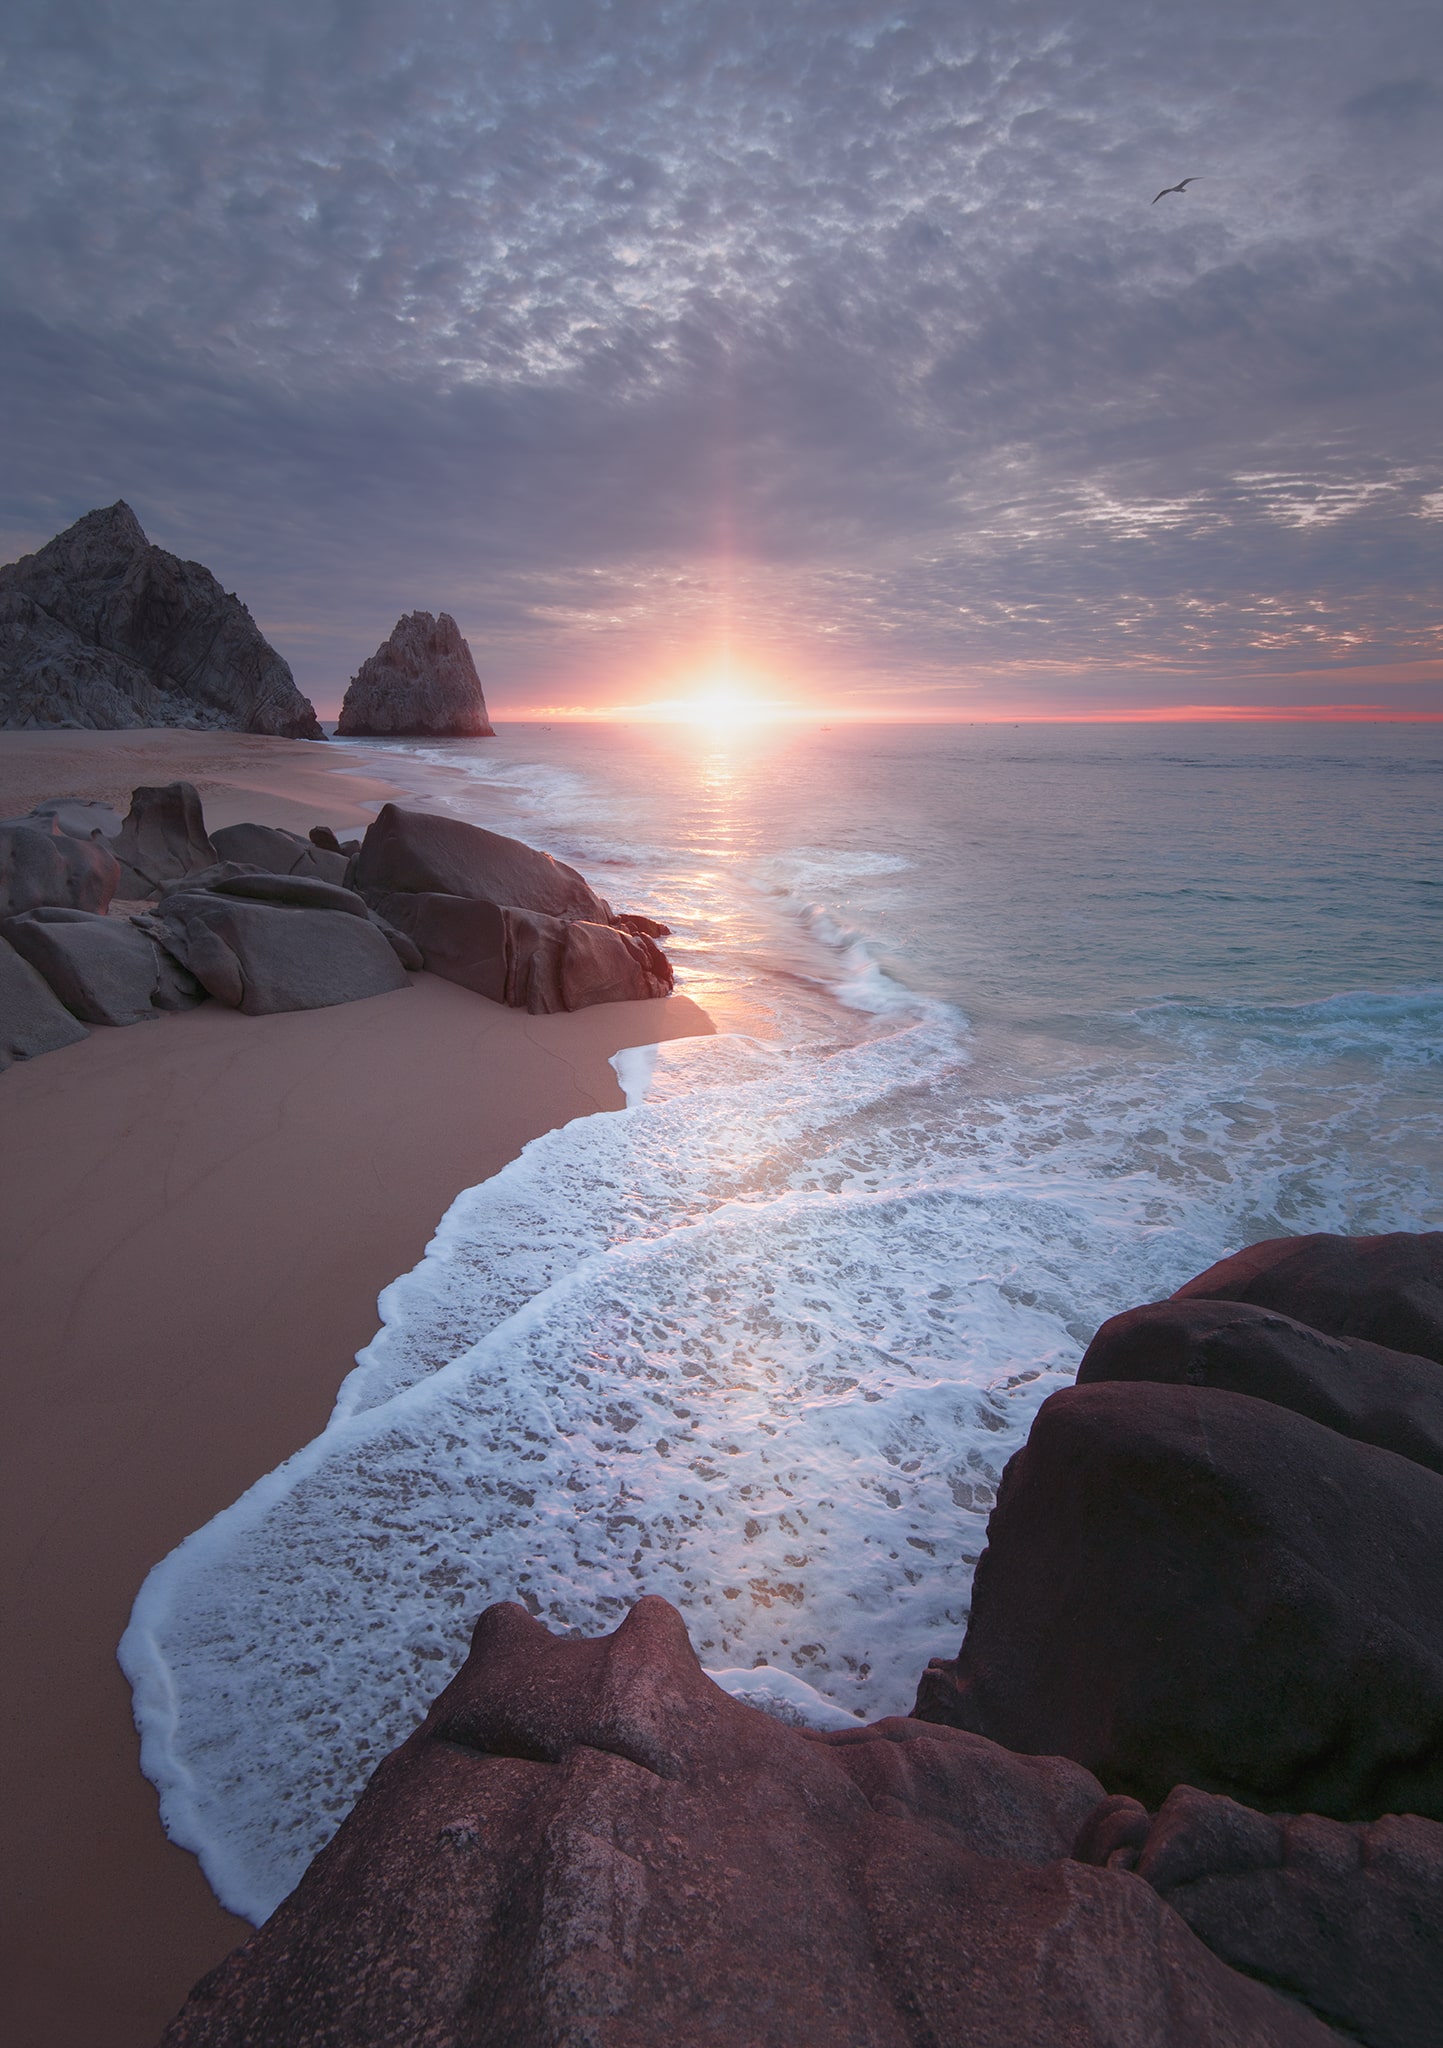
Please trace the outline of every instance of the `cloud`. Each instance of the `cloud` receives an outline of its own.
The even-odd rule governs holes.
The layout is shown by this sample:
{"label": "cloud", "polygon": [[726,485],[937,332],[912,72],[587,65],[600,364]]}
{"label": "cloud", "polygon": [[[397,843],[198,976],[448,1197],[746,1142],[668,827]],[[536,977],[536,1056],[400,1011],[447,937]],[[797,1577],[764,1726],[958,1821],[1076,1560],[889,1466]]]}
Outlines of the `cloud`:
{"label": "cloud", "polygon": [[[158,540],[207,561],[272,628],[308,686],[329,699],[405,608],[454,610],[505,693],[604,688],[621,672],[729,632],[837,687],[966,696],[965,671],[1017,663],[1238,666],[1273,656],[1416,658],[1436,617],[1437,375],[1437,170],[1407,141],[1428,98],[1412,9],[1217,4],[1189,13],[1121,0],[1088,11],[805,0],[772,16],[716,0],[528,0],[526,5],[260,4],[20,0],[9,31],[5,236],[12,303],[1,343],[16,479],[0,521],[37,541],[91,504],[126,495]],[[1153,208],[1152,192],[1183,174],[1198,182]]]}

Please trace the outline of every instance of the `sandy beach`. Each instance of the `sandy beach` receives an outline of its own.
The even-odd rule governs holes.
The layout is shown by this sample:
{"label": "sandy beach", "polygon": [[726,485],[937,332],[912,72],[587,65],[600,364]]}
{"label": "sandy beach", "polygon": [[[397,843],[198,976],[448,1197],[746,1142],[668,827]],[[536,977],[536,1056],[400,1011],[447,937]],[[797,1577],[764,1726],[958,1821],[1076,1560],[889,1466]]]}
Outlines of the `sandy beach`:
{"label": "sandy beach", "polygon": [[[623,1101],[607,1058],[621,1047],[710,1031],[708,1017],[684,997],[531,1018],[424,974],[407,990],[329,1009],[252,1019],[215,1005],[91,1038],[0,1075],[0,1306],[7,1427],[3,1609],[7,1644],[4,1763],[10,1853],[5,1912],[6,2039],[21,2048],[149,2048],[193,1981],[249,1931],[217,1906],[193,1859],[163,1837],[113,1652],[140,1582],[159,1557],[318,1431],[356,1350],[374,1334],[378,1290],[416,1262],[446,1206],[548,1128]],[[134,784],[187,778],[200,789],[211,826],[251,819],[301,830],[318,823],[354,830],[397,790],[316,744],[228,735],[135,731],[0,734],[0,817],[65,793],[125,803]]]}

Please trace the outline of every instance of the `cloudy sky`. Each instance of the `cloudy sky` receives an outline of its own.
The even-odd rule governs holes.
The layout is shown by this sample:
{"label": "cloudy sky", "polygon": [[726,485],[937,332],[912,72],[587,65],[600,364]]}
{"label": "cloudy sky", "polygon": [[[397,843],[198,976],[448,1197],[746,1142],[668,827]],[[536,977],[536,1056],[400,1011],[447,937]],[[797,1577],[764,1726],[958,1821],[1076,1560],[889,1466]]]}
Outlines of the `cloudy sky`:
{"label": "cloudy sky", "polygon": [[650,703],[692,689],[722,656],[759,695],[879,716],[1031,716],[1203,706],[1346,706],[1442,712],[1443,21],[1435,0],[990,0],[468,0],[8,0],[0,81],[0,391],[6,417],[0,555],[23,553],[93,506],[127,498],[154,541],[204,562],[242,595],[324,714],[403,610],[451,610],[471,641],[494,707],[504,714]]}

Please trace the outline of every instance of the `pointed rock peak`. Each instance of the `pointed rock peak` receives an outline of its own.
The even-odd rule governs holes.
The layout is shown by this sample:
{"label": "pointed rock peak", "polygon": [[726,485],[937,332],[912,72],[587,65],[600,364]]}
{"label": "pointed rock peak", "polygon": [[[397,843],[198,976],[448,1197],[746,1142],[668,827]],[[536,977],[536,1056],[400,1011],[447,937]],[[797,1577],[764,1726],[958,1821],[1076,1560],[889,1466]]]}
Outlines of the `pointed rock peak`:
{"label": "pointed rock peak", "polygon": [[58,536],[51,545],[83,540],[93,545],[101,542],[113,548],[134,551],[146,548],[150,543],[133,510],[124,500],[118,500],[112,505],[89,512]]}

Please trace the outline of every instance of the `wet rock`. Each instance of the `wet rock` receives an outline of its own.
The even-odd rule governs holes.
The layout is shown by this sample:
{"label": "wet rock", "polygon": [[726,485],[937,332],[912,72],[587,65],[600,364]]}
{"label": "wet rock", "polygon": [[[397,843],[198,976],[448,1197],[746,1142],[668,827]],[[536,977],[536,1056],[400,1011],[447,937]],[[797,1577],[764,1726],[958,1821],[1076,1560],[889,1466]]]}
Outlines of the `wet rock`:
{"label": "wet rock", "polygon": [[152,939],[134,924],[78,910],[44,907],[0,923],[0,933],[41,976],[70,1013],[84,1023],[119,1027],[155,1017],[161,1012],[190,1007],[204,997],[198,982]]}
{"label": "wet rock", "polygon": [[170,726],[323,740],[313,709],[297,689],[288,666],[260,633],[245,606],[198,563],[183,561],[150,544],[129,506],[121,502],[86,515],[37,552],[0,569],[0,726],[94,728]]}
{"label": "wet rock", "polygon": [[1443,1363],[1443,1232],[1352,1237],[1317,1234],[1263,1241],[1221,1261],[1177,1290],[1177,1299],[1231,1299],[1274,1310],[1333,1336],[1357,1338]]}
{"label": "wet rock", "polygon": [[976,1574],[968,1629],[956,1662],[933,1661],[918,1688],[917,1716],[974,1730],[1019,1751],[1064,1754],[1087,1766],[1108,1789],[1157,1806],[1179,1782],[1227,1795],[1260,1810],[1313,1811],[1351,1822],[1398,1810],[1443,1819],[1443,1477],[1390,1451],[1353,1440],[1286,1408],[1215,1388],[1108,1382],[1065,1389],[1042,1404],[1026,1445],[1007,1465]]}
{"label": "wet rock", "polygon": [[87,1038],[87,1029],[73,1017],[51,990],[42,976],[0,935],[0,1071],[19,1060],[29,1059]]}
{"label": "wet rock", "polygon": [[[180,961],[215,999],[253,1015],[329,1006],[407,987],[406,971],[386,936],[368,916],[348,914],[345,908],[295,908],[237,895],[223,883],[216,888],[167,890],[152,915],[140,921],[144,929]],[[327,889],[332,886],[298,877],[263,878],[293,888]]]}
{"label": "wet rock", "polygon": [[236,862],[281,875],[301,875],[345,885],[350,860],[347,855],[285,830],[247,822],[220,828],[209,835],[218,860]]}
{"label": "wet rock", "polygon": [[468,645],[451,615],[415,612],[400,619],[387,641],[362,666],[347,688],[337,729],[338,737],[374,736],[447,737],[493,737],[479,678]]}
{"label": "wet rock", "polygon": [[460,821],[386,804],[365,833],[353,885],[364,894],[421,892],[474,898],[560,918],[580,918],[602,924],[611,922],[610,909],[574,869],[516,840]]}
{"label": "wet rock", "polygon": [[1100,1788],[1065,1762],[1010,1757],[969,1736],[895,1720],[837,1738],[807,1736],[725,1696],[701,1671],[675,1609],[648,1598],[600,1642],[554,1638],[519,1606],[492,1607],[478,1623],[469,1660],[414,1736],[378,1769],[353,1814],[263,1929],[199,1985],[166,2036],[166,2048],[411,2048],[495,2042],[510,2048],[671,2048],[710,2041],[760,2048],[924,2048],[1056,2043],[1085,2048],[1149,2042],[1174,2048],[1336,2048],[1337,2037],[1307,2012],[1220,1963],[1146,1883],[1130,1873],[1085,1867],[1066,1853]]}
{"label": "wet rock", "polygon": [[1254,1396],[1292,1409],[1360,1441],[1373,1443],[1443,1473],[1443,1365],[1352,1337],[1332,1337],[1281,1314],[1245,1303],[1178,1297],[1119,1314],[1102,1325],[1084,1357],[1076,1378],[1079,1385],[1110,1381],[1150,1381],[1217,1388]]}
{"label": "wet rock", "polygon": [[64,832],[54,815],[36,815],[0,823],[0,917],[20,914],[45,904],[98,912],[104,910],[119,888],[122,870],[105,842]]}
{"label": "wet rock", "polygon": [[1284,1990],[1370,2048],[1436,2048],[1443,2005],[1443,1826],[1416,1816],[1389,1815],[1372,1823],[1349,1825],[1314,1815],[1264,1816],[1226,1799],[1180,1785],[1153,1818],[1133,1800],[1111,1799],[1085,1822],[1074,1853],[1084,1862],[1137,1871],[1225,1962]]}
{"label": "wet rock", "polygon": [[154,896],[165,884],[216,864],[217,852],[206,831],[200,797],[193,784],[179,781],[166,785],[137,787],[133,792],[130,809],[111,848],[120,865],[119,893],[131,899]]}

